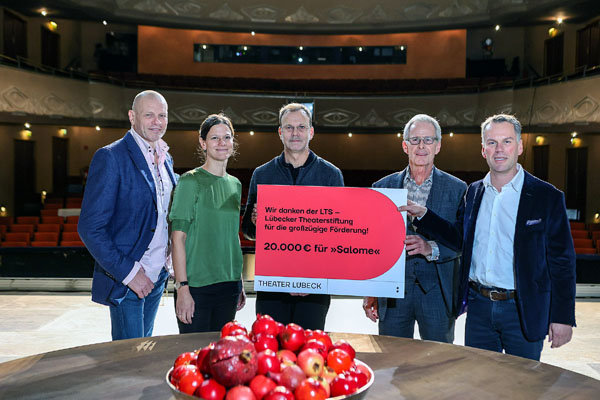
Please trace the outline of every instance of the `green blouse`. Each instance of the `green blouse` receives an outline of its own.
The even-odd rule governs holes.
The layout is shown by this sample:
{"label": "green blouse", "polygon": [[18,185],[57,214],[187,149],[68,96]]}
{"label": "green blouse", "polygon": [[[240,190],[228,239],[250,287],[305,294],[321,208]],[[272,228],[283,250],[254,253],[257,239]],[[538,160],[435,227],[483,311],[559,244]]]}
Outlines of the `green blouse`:
{"label": "green blouse", "polygon": [[236,281],[241,278],[243,260],[239,237],[241,190],[241,182],[236,178],[227,174],[222,177],[213,175],[200,167],[182,174],[175,189],[173,201],[169,217],[172,223],[172,230],[182,231],[186,233],[186,248],[187,276],[190,287],[200,287],[222,282]]}

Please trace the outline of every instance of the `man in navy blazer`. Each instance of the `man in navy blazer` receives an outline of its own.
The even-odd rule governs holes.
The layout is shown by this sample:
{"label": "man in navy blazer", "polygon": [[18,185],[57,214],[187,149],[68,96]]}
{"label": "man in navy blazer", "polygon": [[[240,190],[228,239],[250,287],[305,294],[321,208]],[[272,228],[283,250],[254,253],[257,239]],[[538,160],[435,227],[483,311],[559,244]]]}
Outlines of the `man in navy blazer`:
{"label": "man in navy blazer", "polygon": [[129,114],[131,129],[123,138],[100,149],[95,154],[91,163],[77,231],[95,260],[92,289],[92,300],[110,307],[112,335],[113,340],[151,336],[158,306],[169,274],[166,268],[169,246],[167,216],[171,192],[176,183],[172,159],[168,152],[168,147],[162,139],[168,125],[167,104],[162,94],[152,91],[143,91],[136,96]]}
{"label": "man in navy blazer", "polygon": [[[452,343],[454,339],[454,329],[456,314],[456,286],[459,269],[459,252],[436,242],[428,235],[423,234],[409,222],[405,243],[408,256],[405,265],[405,288],[404,299],[367,297],[364,301],[363,307],[368,318],[376,322],[379,317],[379,334],[412,338],[414,334],[415,320],[418,324],[421,339]],[[408,198],[434,210],[445,219],[454,221],[467,187],[463,181],[434,167],[434,159],[441,149],[441,129],[438,122],[432,117],[424,114],[417,114],[405,126],[402,146],[404,151],[408,156],[408,166],[404,170],[385,177],[374,183],[372,187],[385,188],[404,188],[408,190]]]}
{"label": "man in navy blazer", "polygon": [[470,185],[456,224],[446,221],[433,211],[414,204],[399,208],[415,216],[418,229],[428,232],[450,247],[462,248],[463,256],[458,305],[463,311],[468,303],[465,337],[465,345],[539,360],[546,334],[553,349],[570,341],[575,320],[575,295],[576,279],[575,256],[563,193],[553,186],[530,175],[516,162],[523,150],[520,122],[513,116],[501,114],[488,118],[482,125],[482,154],[491,170],[484,179]]}

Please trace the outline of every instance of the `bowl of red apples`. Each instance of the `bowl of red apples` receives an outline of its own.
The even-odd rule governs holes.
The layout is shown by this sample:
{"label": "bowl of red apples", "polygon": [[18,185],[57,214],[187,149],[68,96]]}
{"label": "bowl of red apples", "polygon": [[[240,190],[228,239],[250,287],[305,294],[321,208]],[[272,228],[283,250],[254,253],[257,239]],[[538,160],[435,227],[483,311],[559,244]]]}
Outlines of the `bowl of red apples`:
{"label": "bowl of red apples", "polygon": [[283,325],[267,315],[258,315],[250,331],[235,320],[223,325],[220,339],[203,348],[182,353],[178,356],[166,375],[166,381],[176,399],[235,400],[286,400],[363,399],[374,380],[373,371],[368,365],[355,358],[355,350],[346,340],[340,340],[333,343],[328,334],[320,330],[306,330],[294,323]]}

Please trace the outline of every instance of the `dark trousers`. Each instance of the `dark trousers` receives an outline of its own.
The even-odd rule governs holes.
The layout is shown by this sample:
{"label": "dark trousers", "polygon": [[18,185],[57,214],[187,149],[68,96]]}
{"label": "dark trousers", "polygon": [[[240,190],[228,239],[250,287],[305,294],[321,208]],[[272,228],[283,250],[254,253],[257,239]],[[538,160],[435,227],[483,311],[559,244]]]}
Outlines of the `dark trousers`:
{"label": "dark trousers", "polygon": [[445,305],[440,286],[436,285],[426,293],[418,283],[408,283],[405,289],[405,297],[401,299],[390,298],[386,299],[387,307],[385,314],[379,321],[379,334],[384,335],[409,338],[414,338],[415,320],[418,324],[420,337],[425,340],[453,343],[454,335],[455,319],[447,314]]}
{"label": "dark trousers", "polygon": [[288,293],[270,292],[257,292],[256,309],[256,314],[268,314],[277,321],[286,325],[292,322],[297,324],[306,329],[319,330],[324,330],[326,316],[330,305],[331,299],[330,295],[310,294],[306,296],[293,296]]}
{"label": "dark trousers", "polygon": [[[209,332],[220,331],[225,324],[235,318],[238,301],[242,286],[241,280],[232,282],[225,282],[199,287],[190,287],[190,292],[194,301],[194,313],[191,324],[184,324],[178,318],[177,321],[180,333]],[[175,305],[177,301],[177,291],[174,292]]]}
{"label": "dark trousers", "polygon": [[531,342],[524,337],[521,326],[515,299],[499,301],[493,301],[470,288],[469,293],[467,316],[465,330],[465,345],[472,347],[499,352],[503,351],[508,354],[539,361],[543,345],[543,340]]}

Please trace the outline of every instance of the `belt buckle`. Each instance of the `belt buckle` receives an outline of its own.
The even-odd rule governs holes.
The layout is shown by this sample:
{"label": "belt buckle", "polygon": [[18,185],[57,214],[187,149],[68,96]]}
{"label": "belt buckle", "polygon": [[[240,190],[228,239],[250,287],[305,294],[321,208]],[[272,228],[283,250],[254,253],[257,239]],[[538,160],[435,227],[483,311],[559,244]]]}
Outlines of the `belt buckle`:
{"label": "belt buckle", "polygon": [[491,291],[490,289],[488,296],[491,301],[498,301],[500,300],[493,299],[493,293],[501,294],[500,293],[502,292],[493,289]]}

